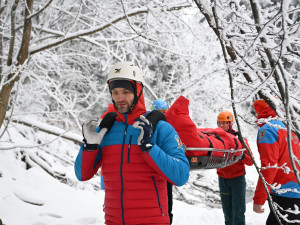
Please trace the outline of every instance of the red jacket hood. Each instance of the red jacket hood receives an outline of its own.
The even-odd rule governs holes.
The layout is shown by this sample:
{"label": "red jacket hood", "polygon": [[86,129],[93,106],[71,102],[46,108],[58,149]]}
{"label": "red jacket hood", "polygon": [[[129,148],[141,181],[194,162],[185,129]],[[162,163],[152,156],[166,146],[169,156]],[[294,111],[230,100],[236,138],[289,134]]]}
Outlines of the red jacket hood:
{"label": "red jacket hood", "polygon": [[[258,121],[260,119],[267,118],[271,118],[269,117],[273,118],[277,116],[274,110],[269,106],[268,106],[258,114],[257,117]],[[264,125],[265,124],[258,124],[260,127]]]}

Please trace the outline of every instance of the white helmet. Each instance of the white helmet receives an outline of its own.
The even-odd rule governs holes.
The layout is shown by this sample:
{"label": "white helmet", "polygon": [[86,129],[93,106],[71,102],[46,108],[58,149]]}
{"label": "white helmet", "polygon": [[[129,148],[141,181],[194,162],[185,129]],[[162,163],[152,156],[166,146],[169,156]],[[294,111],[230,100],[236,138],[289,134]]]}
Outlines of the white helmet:
{"label": "white helmet", "polygon": [[127,80],[131,80],[139,82],[143,85],[145,83],[141,69],[133,63],[131,62],[119,62],[113,66],[110,71],[107,78],[107,82],[111,82],[110,81],[123,79]]}

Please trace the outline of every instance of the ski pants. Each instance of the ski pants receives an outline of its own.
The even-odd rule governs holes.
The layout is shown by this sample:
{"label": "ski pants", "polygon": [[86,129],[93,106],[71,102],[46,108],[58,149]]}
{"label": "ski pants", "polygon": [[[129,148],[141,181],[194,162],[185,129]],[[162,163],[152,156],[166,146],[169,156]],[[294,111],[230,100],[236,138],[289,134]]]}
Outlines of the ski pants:
{"label": "ski pants", "polygon": [[167,182],[167,186],[168,202],[168,212],[170,220],[170,224],[172,224],[173,218],[172,210],[173,206],[173,200],[172,187],[173,185],[171,183]]}
{"label": "ski pants", "polygon": [[246,204],[245,197],[246,185],[245,176],[243,175],[238,177],[229,179],[219,177],[219,184],[220,192],[222,207],[225,219],[225,224],[228,225],[245,225],[245,218]]}
{"label": "ski pants", "polygon": [[[280,222],[284,225],[295,224],[299,224],[300,219],[300,215],[298,211],[300,208],[300,199],[298,198],[289,198],[275,195],[271,194],[271,196],[275,210],[277,209],[279,213]],[[270,205],[270,213],[267,219],[266,224],[267,225],[275,225],[279,224],[277,221],[275,216],[272,211]],[[286,221],[282,218],[280,218],[280,215],[286,216]]]}

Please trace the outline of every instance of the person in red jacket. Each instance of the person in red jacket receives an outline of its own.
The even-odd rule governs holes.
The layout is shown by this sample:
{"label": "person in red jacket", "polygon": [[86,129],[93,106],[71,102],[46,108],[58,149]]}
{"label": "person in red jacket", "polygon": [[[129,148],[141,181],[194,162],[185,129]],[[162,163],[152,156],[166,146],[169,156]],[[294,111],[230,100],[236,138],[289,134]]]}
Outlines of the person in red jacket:
{"label": "person in red jacket", "polygon": [[[219,181],[219,185],[222,207],[224,215],[226,225],[245,225],[245,215],[246,207],[245,194],[246,190],[245,169],[245,165],[252,166],[253,163],[247,151],[245,151],[245,158],[232,165],[217,170]],[[237,136],[242,143],[241,137],[238,132],[232,129],[233,121],[233,116],[231,112],[227,111],[222,111],[218,116],[217,121],[217,125],[227,132]],[[246,139],[244,139],[249,149],[250,149]]]}
{"label": "person in red jacket", "polygon": [[[280,121],[279,121],[275,112],[264,100],[256,100],[253,105],[255,110],[260,128],[257,135],[257,145],[260,155],[261,165],[261,169],[260,171],[264,178],[278,216],[282,224],[300,224],[300,215],[299,211],[300,207],[300,187],[295,176],[289,155],[286,126]],[[268,197],[260,177],[255,191],[253,209],[255,213],[263,213],[264,211],[263,205],[264,205]],[[291,131],[291,145],[293,154],[299,161],[300,157],[300,147],[298,137]],[[276,217],[271,210],[266,222],[267,225],[274,225],[278,224]],[[295,161],[298,172],[300,168]]]}
{"label": "person in red jacket", "polygon": [[[155,111],[151,112],[146,111],[143,89],[145,84],[142,71],[133,62],[119,62],[111,68],[107,78],[108,87],[110,92],[115,112],[108,112],[103,118],[99,124],[98,120],[87,120],[82,127],[84,142],[76,158],[74,167],[76,176],[79,181],[85,181],[92,178],[102,165],[105,188],[105,198],[104,202],[105,224],[110,225],[135,225],[139,224],[166,225],[170,223],[168,212],[167,181],[175,185],[182,186],[188,181],[190,168],[189,163],[185,155],[183,147],[178,134],[172,126],[163,120],[164,114]],[[159,120],[155,122],[155,115]]]}

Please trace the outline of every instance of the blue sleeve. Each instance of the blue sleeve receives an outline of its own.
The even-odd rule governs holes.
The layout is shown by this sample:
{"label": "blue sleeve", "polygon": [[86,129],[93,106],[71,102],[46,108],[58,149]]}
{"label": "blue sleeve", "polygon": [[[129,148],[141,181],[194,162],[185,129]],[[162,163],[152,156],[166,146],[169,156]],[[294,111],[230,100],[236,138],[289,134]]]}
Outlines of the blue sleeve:
{"label": "blue sleeve", "polygon": [[180,139],[178,134],[173,127],[169,124],[163,121],[159,121],[156,127],[155,133],[154,134],[152,140],[155,144],[149,153],[151,157],[155,163],[159,168],[164,175],[173,183],[179,186],[184,185],[188,180],[189,176],[190,166],[188,160],[185,155],[181,140]]}
{"label": "blue sleeve", "polygon": [[79,152],[76,158],[74,166],[75,172],[75,174],[78,180],[81,181],[82,181],[81,174],[82,162],[82,158],[83,148],[84,144],[82,144],[80,148]]}
{"label": "blue sleeve", "polygon": [[84,144],[82,144],[79,152],[76,158],[74,167],[76,176],[79,181],[83,181],[91,179],[97,171],[101,165],[101,151],[99,148],[93,151],[85,151],[84,148]]}
{"label": "blue sleeve", "polygon": [[259,129],[257,137],[258,144],[264,144],[262,143],[268,144],[272,144],[278,141],[278,129],[286,127],[279,121],[271,121],[270,124],[266,124]]}

